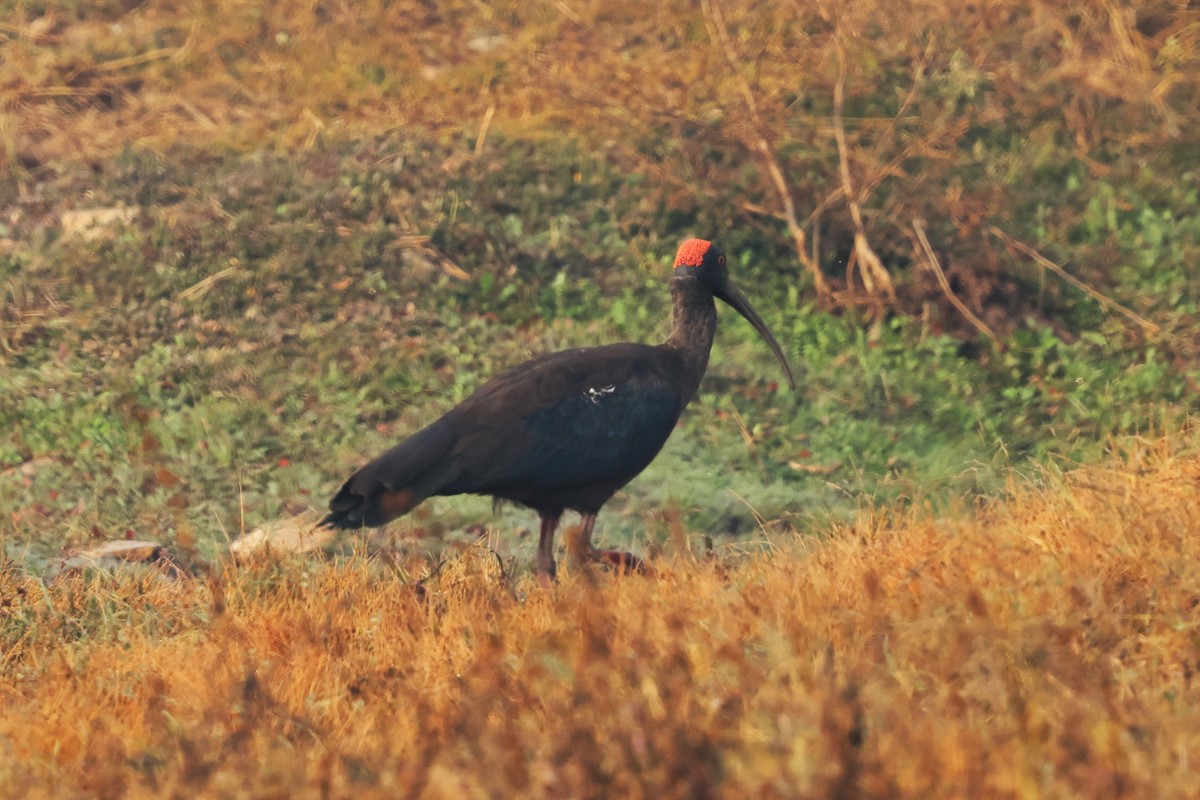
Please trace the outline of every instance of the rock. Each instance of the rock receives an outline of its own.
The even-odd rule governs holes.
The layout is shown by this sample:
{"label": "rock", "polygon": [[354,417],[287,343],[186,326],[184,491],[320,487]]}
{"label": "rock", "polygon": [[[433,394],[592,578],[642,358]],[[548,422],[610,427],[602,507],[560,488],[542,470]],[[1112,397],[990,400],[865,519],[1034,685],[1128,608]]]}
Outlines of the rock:
{"label": "rock", "polygon": [[106,234],[107,230],[116,224],[128,224],[135,216],[137,209],[124,207],[104,207],[100,208],[79,209],[62,212],[60,223],[65,236],[78,236],[84,239],[94,239]]}
{"label": "rock", "polygon": [[180,578],[183,574],[164,546],[156,542],[132,540],[111,540],[100,545],[70,552],[56,565],[51,567],[45,575],[47,580],[53,580],[68,574],[93,569],[113,572],[132,565],[140,565],[152,567],[161,573],[163,577],[173,579]]}
{"label": "rock", "polygon": [[288,553],[307,553],[323,547],[337,535],[335,529],[316,527],[321,515],[315,511],[301,514],[291,518],[271,522],[254,529],[231,543],[230,552],[236,560],[242,561],[258,556],[280,555]]}

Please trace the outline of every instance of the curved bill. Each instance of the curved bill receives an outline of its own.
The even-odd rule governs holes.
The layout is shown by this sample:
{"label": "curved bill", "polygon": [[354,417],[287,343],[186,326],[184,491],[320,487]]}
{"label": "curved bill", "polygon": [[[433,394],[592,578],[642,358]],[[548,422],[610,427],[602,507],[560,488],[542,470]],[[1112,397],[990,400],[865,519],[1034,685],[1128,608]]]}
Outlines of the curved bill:
{"label": "curved bill", "polygon": [[732,283],[727,280],[720,285],[713,288],[714,295],[732,307],[756,329],[769,346],[785,371],[790,388],[795,391],[796,385],[791,369],[779,344],[765,323],[750,303]]}

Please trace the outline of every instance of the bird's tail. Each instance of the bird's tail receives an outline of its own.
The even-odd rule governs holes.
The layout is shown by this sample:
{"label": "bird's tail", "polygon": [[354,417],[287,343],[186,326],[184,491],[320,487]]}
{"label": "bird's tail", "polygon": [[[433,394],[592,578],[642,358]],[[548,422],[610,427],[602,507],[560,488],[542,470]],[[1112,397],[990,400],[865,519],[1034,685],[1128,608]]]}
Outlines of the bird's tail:
{"label": "bird's tail", "polygon": [[409,488],[392,491],[383,488],[365,495],[356,493],[348,481],[330,503],[331,510],[320,522],[318,526],[347,529],[379,526],[406,513],[426,497],[415,495]]}
{"label": "bird's tail", "polygon": [[330,512],[319,524],[324,527],[355,528],[381,525],[404,514],[438,490],[445,482],[445,474],[451,466],[446,457],[456,438],[453,422],[444,417],[362,467],[349,478],[330,503]]}

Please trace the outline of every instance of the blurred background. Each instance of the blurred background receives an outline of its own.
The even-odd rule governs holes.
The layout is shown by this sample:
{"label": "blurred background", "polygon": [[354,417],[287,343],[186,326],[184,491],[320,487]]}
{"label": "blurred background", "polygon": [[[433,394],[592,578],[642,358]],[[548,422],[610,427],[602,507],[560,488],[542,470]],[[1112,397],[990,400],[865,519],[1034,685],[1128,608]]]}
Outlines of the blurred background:
{"label": "blurred background", "polygon": [[[731,255],[731,272],[781,340],[799,374],[799,391],[789,395],[770,353],[746,323],[725,312],[707,379],[664,454],[605,509],[597,540],[655,542],[674,528],[733,547],[851,516],[870,504],[939,509],[1002,495],[1014,475],[1033,478],[1095,460],[1133,438],[1183,431],[1197,404],[1200,281],[1200,12],[1189,2],[637,2],[238,2],[32,2],[0,3],[0,527],[9,556],[35,566],[90,539],[148,538],[210,559],[247,528],[315,506],[320,508],[354,466],[439,416],[500,368],[546,350],[623,340],[660,341],[669,327],[669,259],[683,237],[713,238]],[[506,554],[530,558],[534,515],[514,509],[493,517],[488,499],[434,499],[396,525],[410,545],[462,545],[492,526]]]}

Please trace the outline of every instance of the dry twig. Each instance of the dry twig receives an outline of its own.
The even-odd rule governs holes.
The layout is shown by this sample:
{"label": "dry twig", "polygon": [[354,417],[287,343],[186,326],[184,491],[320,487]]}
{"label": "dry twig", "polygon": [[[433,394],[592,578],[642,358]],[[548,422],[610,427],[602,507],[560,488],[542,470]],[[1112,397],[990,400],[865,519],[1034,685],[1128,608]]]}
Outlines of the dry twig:
{"label": "dry twig", "polygon": [[855,195],[849,169],[848,148],[845,135],[843,117],[846,71],[845,47],[839,30],[837,43],[838,65],[838,77],[834,87],[834,133],[838,150],[840,176],[843,190],[855,229],[854,242],[854,254],[860,267],[864,285],[868,292],[875,293],[879,290],[895,301],[895,288],[890,276],[879,257],[870,246],[867,239],[860,206]]}
{"label": "dry twig", "polygon": [[474,155],[477,157],[482,155],[488,134],[496,109],[495,103],[490,103],[484,113],[474,147]]}
{"label": "dry twig", "polygon": [[1030,258],[1041,267],[1050,271],[1065,282],[1083,292],[1097,301],[1105,309],[1112,307],[1142,328],[1145,333],[1156,334],[1161,330],[1160,326],[1146,319],[1129,308],[1114,300],[1085,282],[1069,274],[1059,265],[1044,256],[1028,245],[1013,238],[997,227],[991,225],[987,230],[1001,240],[1011,252],[1017,252]]}
{"label": "dry twig", "polygon": [[969,309],[953,291],[936,255],[931,246],[926,235],[923,224],[918,219],[913,219],[912,226],[921,250],[924,254],[927,265],[934,274],[944,294],[951,303],[971,324],[988,338],[994,347],[999,347],[999,341],[994,331],[981,319]]}
{"label": "dry twig", "polygon": [[719,50],[724,56],[732,74],[737,81],[754,129],[756,140],[752,146],[762,157],[764,165],[784,207],[783,218],[793,239],[798,258],[812,278],[818,297],[823,298],[830,296],[831,292],[816,260],[808,255],[806,234],[797,217],[794,201],[782,168],[764,132],[754,91],[740,70],[734,55],[736,49],[719,8],[709,0],[702,0],[702,8],[711,38],[715,39]]}

